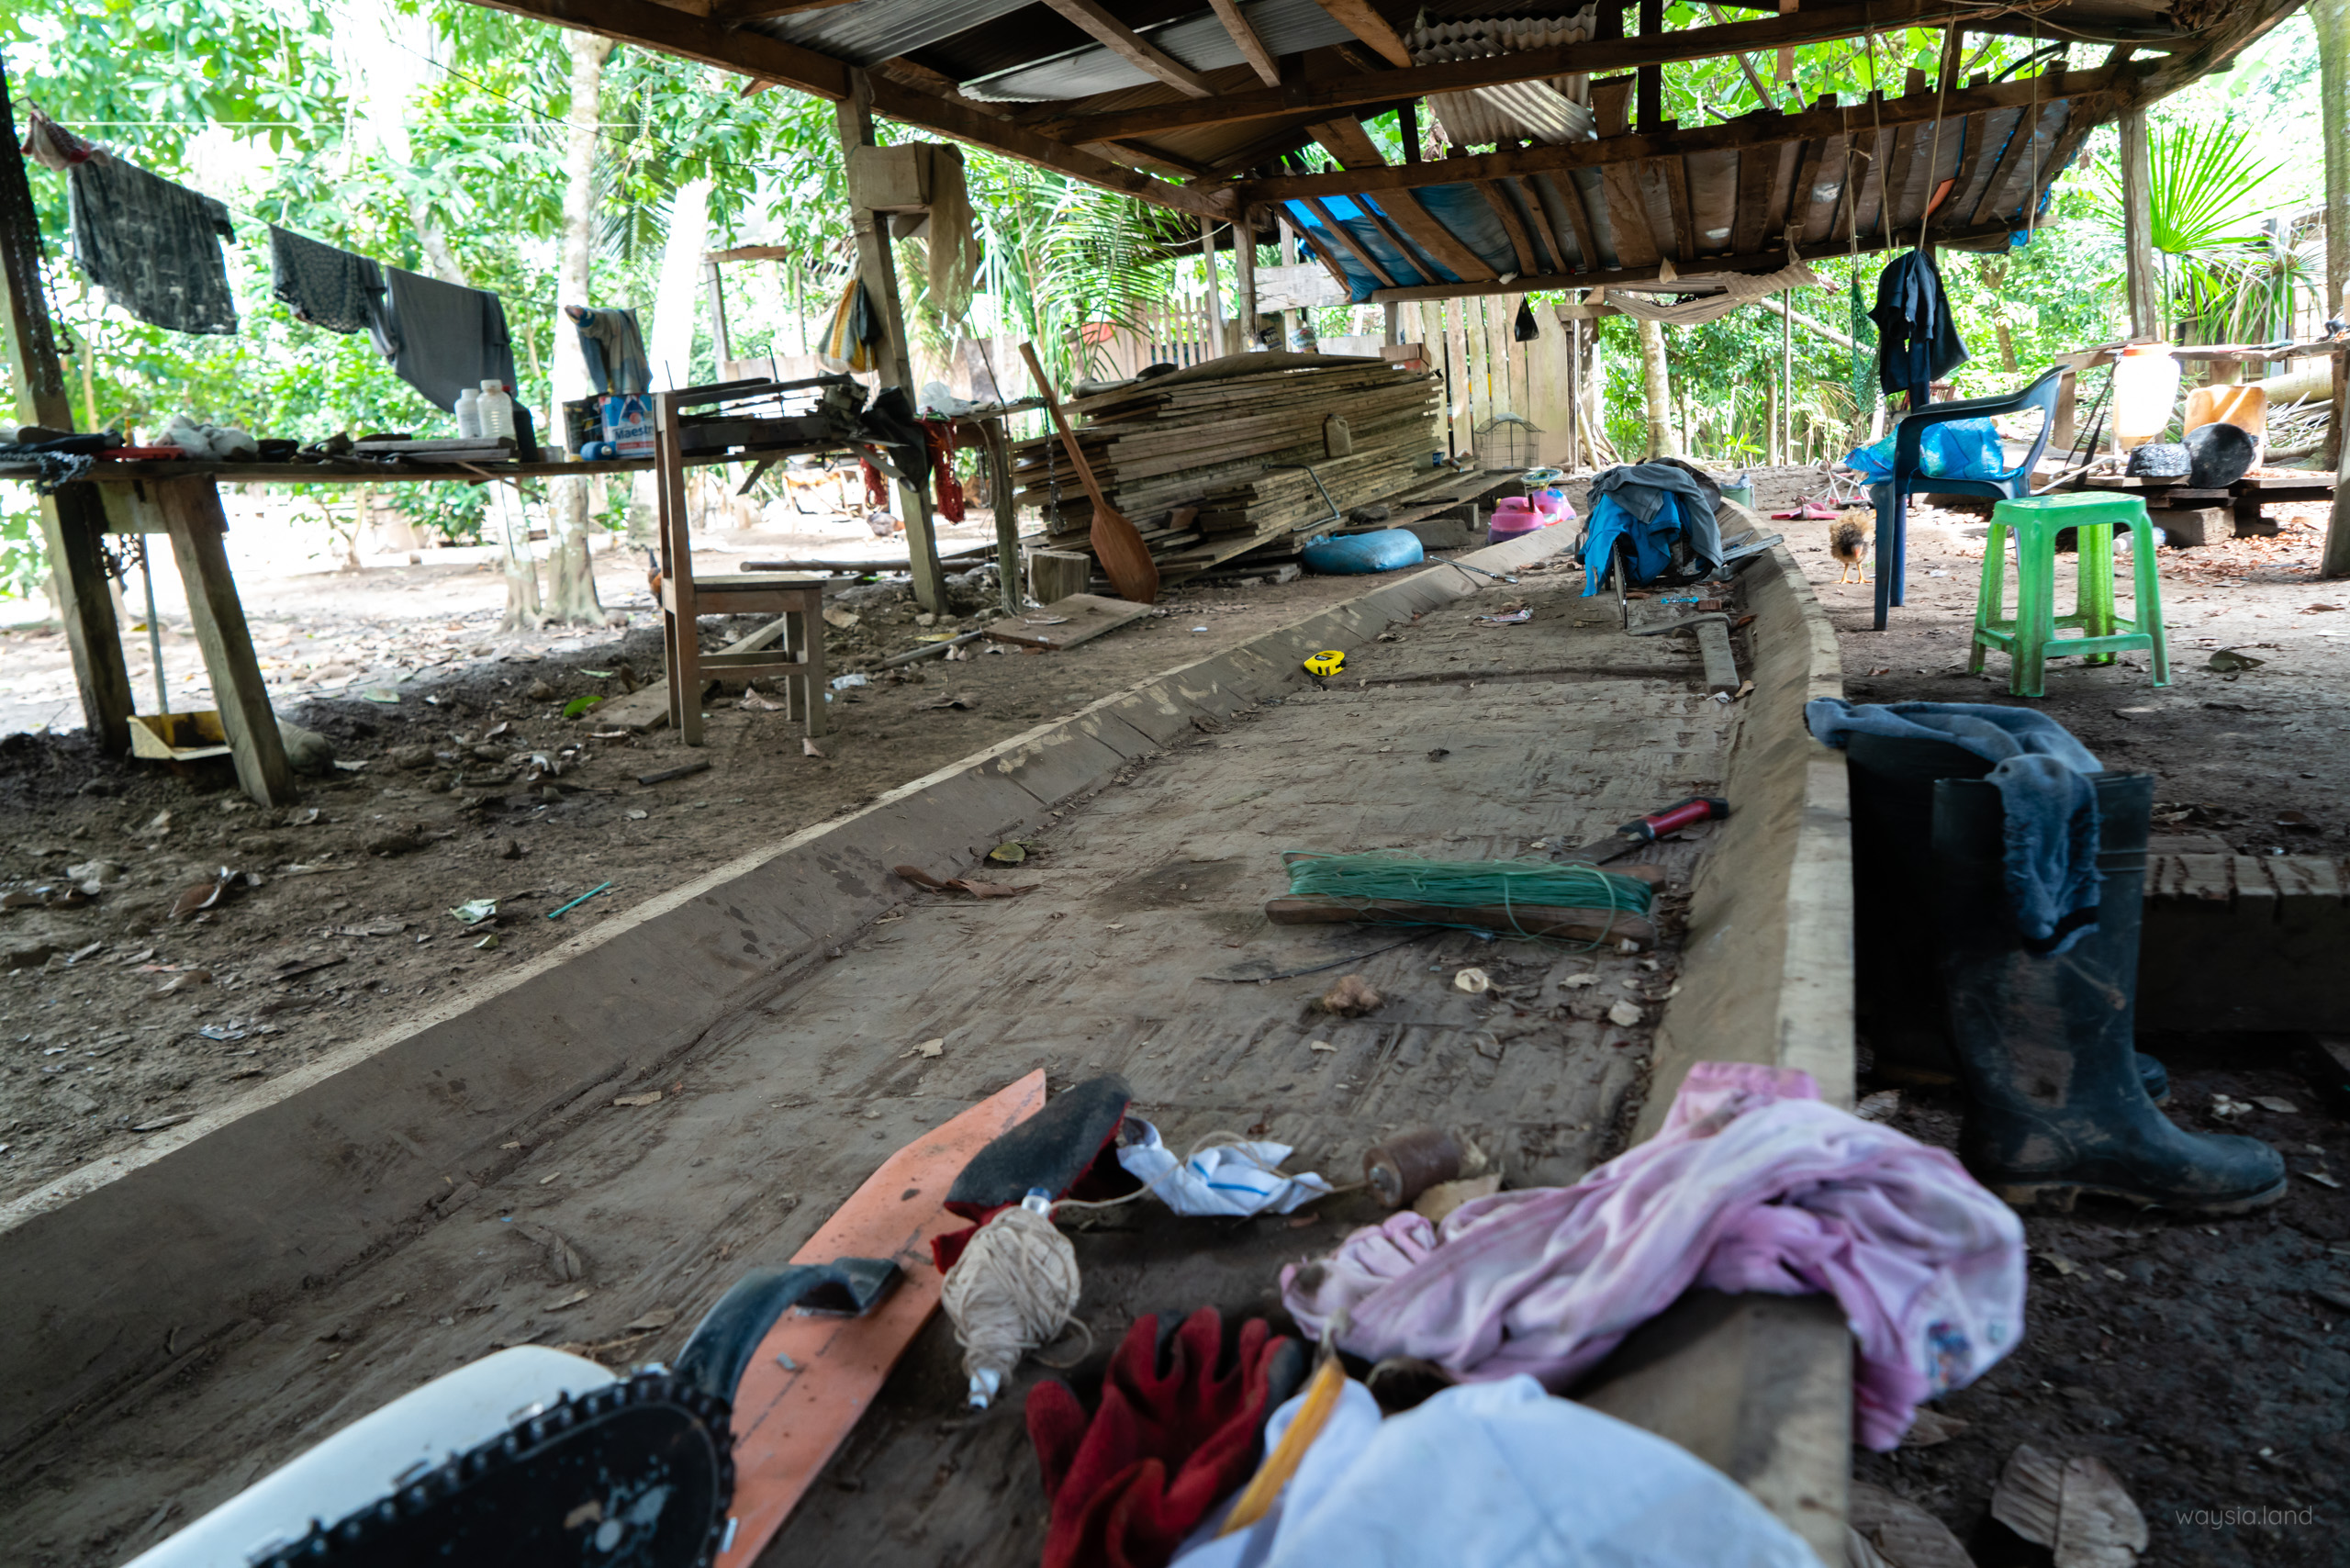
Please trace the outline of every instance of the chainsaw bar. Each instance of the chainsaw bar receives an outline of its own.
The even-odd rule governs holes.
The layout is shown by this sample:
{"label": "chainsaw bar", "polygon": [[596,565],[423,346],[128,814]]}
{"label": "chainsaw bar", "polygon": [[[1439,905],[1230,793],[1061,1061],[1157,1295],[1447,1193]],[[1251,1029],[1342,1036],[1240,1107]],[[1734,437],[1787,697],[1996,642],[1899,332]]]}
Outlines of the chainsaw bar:
{"label": "chainsaw bar", "polygon": [[513,1568],[574,1564],[588,1568],[707,1568],[719,1551],[734,1482],[729,1402],[655,1368],[517,1417],[506,1433],[401,1482],[390,1495],[332,1524],[314,1523],[308,1536],[252,1558],[255,1568]]}

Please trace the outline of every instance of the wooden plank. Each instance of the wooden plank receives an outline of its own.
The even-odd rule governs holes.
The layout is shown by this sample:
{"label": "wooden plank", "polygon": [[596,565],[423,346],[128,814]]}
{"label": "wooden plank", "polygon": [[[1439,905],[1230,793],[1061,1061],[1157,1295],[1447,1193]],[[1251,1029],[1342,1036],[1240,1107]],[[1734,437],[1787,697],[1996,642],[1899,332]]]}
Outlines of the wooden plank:
{"label": "wooden plank", "polygon": [[1695,261],[1700,253],[1701,246],[1693,217],[1685,162],[1679,155],[1651,162],[1648,169],[1662,179],[1667,194],[1673,229],[1673,252],[1684,263]]}
{"label": "wooden plank", "polygon": [[1673,30],[1634,39],[1592,39],[1483,58],[1411,67],[1410,91],[1399,94],[1397,82],[1383,73],[1326,77],[1270,89],[1220,93],[1215,98],[1064,117],[1035,122],[1044,133],[1071,140],[1127,140],[1210,125],[1312,115],[1393,103],[1400,96],[1421,96],[1579,73],[1602,74],[1651,64],[1721,57],[1760,49],[1853,37],[1907,27],[1941,25],[1975,13],[1956,0],[1887,0],[1883,4],[1829,6],[1726,25]]}
{"label": "wooden plank", "polygon": [[1200,74],[1149,42],[1095,0],[1043,0],[1048,7],[1080,28],[1112,52],[1161,82],[1194,98],[1211,97],[1214,90]]}
{"label": "wooden plank", "polygon": [[2062,100],[2047,101],[2044,97],[2036,118],[2028,108],[1998,162],[1979,202],[1968,220],[1979,224],[2005,215],[2009,211],[2009,194],[2017,180],[2029,181],[2032,173],[2034,147],[2038,148],[2038,166],[2044,174],[2055,132],[2067,107]]}
{"label": "wooden plank", "polygon": [[1053,651],[1067,650],[1152,613],[1150,605],[1077,592],[1032,611],[991,622],[984,630],[989,640]]}
{"label": "wooden plank", "polygon": [[[1692,153],[1838,137],[1859,121],[1860,110],[1840,108],[1830,95],[1802,114],[1778,117],[1753,117],[1653,135],[1609,135],[1598,112],[1605,83],[1593,83],[1594,118],[1601,122],[1599,140],[1530,147],[1360,171],[1285,175],[1240,182],[1231,187],[1242,200],[1259,202],[1449,184]],[[2037,95],[2044,106],[2062,96],[2076,99],[2104,95],[2131,82],[2132,65],[2065,73],[2040,84]],[[1946,108],[1953,116],[2027,106],[2035,99],[2034,82],[2029,80],[1985,85],[1949,95]],[[1892,127],[1933,118],[1936,98],[1925,95],[1886,102],[1867,124]]]}
{"label": "wooden plank", "polygon": [[[1643,63],[1638,70],[1638,129],[1644,134],[1652,134],[1666,129],[1662,113],[1662,63]],[[1643,40],[1657,39],[1664,34],[1664,0],[1639,0],[1639,35]]]}
{"label": "wooden plank", "polygon": [[1569,269],[1566,249],[1552,232],[1537,190],[1515,181],[1494,182],[1494,187],[1513,212],[1522,207],[1526,217],[1532,220],[1526,225],[1534,242],[1537,263],[1531,273],[1563,273]]}
{"label": "wooden plank", "polygon": [[1602,257],[1582,191],[1570,171],[1561,171],[1551,177],[1550,184],[1567,215],[1581,258],[1583,271],[1595,271],[1602,266]]}
{"label": "wooden plank", "polygon": [[[37,498],[43,541],[88,730],[103,753],[120,756],[129,749],[129,722],[134,702],[99,546],[105,522],[102,500],[94,485],[74,485]],[[0,324],[6,327],[17,421],[71,431],[74,423],[45,301],[38,221],[20,151],[15,140],[5,64],[0,66]]]}
{"label": "wooden plank", "polygon": [[1393,25],[1366,0],[1315,0],[1321,8],[1391,65],[1401,69],[1413,65],[1409,48]]}
{"label": "wooden plank", "polygon": [[1307,247],[1330,274],[1342,296],[1351,298],[1353,286],[1334,252],[1311,230],[1292,220],[1284,213],[1281,225]]}
{"label": "wooden plank", "polygon": [[225,550],[226,523],[216,486],[209,479],[189,478],[157,486],[157,500],[166,522],[183,581],[193,629],[202,652],[225,733],[229,740],[241,788],[257,803],[273,806],[289,804],[297,795],[277,722],[258,664]]}
{"label": "wooden plank", "polygon": [[1944,208],[1945,216],[1952,212],[1972,212],[1983,195],[1978,182],[1987,182],[1988,174],[1982,172],[1986,162],[1996,163],[1990,155],[1998,124],[2016,117],[2002,112],[1980,111],[1964,119],[1966,145],[1953,182],[1953,193]]}
{"label": "wooden plank", "polygon": [[1280,87],[1282,79],[1276,60],[1239,8],[1237,0],[1209,0],[1210,6],[1248,62],[1265,84],[1270,87]]}
{"label": "wooden plank", "polygon": [[1416,191],[1405,189],[1381,193],[1381,209],[1423,250],[1463,282],[1494,281],[1499,276],[1495,270],[1449,231],[1422,203]]}
{"label": "wooden plank", "polygon": [[1397,286],[1397,282],[1365,244],[1348,230],[1322,201],[1309,198],[1304,204],[1325,228],[1330,237],[1335,239],[1364,264],[1383,286]]}
{"label": "wooden plank", "polygon": [[1740,150],[1736,205],[1730,250],[1746,253],[1761,249],[1765,238],[1776,232],[1770,223],[1770,208],[1779,172],[1780,158],[1775,148],[1753,147]]}

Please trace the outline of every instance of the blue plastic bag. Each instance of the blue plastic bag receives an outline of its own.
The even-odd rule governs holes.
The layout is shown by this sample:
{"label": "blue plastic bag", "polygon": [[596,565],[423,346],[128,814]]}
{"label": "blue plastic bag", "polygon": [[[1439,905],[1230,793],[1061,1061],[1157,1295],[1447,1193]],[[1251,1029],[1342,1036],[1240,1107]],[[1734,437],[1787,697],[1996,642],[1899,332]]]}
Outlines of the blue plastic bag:
{"label": "blue plastic bag", "polygon": [[1304,546],[1300,555],[1306,570],[1322,575],[1360,575],[1389,571],[1421,564],[1426,559],[1422,542],[1407,530],[1389,529],[1317,540]]}
{"label": "blue plastic bag", "polygon": [[[1987,418],[1952,420],[1925,428],[1919,441],[1919,476],[1945,478],[1993,478],[2006,472],[2007,462],[1994,421]],[[1870,484],[1890,479],[1898,431],[1852,453],[1845,461],[1847,465],[1860,471]]]}

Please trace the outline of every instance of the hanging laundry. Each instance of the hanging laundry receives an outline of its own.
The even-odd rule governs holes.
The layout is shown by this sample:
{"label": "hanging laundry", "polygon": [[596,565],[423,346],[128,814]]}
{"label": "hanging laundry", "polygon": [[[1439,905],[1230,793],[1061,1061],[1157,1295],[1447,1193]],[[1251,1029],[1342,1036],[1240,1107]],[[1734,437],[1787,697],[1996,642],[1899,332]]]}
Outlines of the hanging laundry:
{"label": "hanging laundry", "polygon": [[1427,1359],[1465,1380],[1494,1381],[1524,1372],[1561,1390],[1695,1284],[1728,1293],[1833,1294],[1857,1338],[1853,1411],[1858,1439],[1880,1452],[1896,1447],[1920,1403],[1967,1384],[2010,1350],[2022,1334],[2025,1268],[2021,1223],[1949,1153],[1820,1103],[1807,1073],[1748,1064],[1702,1061],[1690,1070],[1659,1134],[1567,1187],[1506,1191],[1465,1204],[1437,1226],[1409,1210],[1346,1238],[1334,1257],[1282,1270],[1282,1301],[1308,1336],[1348,1313],[1341,1348],[1371,1361],[1396,1355]]}
{"label": "hanging laundry", "polygon": [[870,371],[878,364],[873,348],[884,338],[879,320],[861,281],[852,277],[845,286],[824,333],[819,355],[829,364],[849,372]]}
{"label": "hanging laundry", "polygon": [[2005,878],[2011,912],[2028,949],[2043,955],[2062,952],[2096,929],[2103,879],[2097,864],[2102,827],[2095,787],[2087,776],[2104,771],[2100,761],[2056,720],[2036,710],[1991,704],[1915,702],[1857,705],[1841,699],[1821,699],[1806,704],[1806,722],[1816,739],[1841,749],[1853,733],[1953,745],[1996,764],[1986,777],[2000,790],[2005,823]]}
{"label": "hanging laundry", "polygon": [[1927,252],[1911,250],[1886,266],[1879,278],[1876,306],[1870,315],[1879,332],[1879,381],[1884,393],[1908,392],[1912,409],[1924,406],[1931,385],[1971,357],[1958,336],[1936,266]]}
{"label": "hanging laundry", "polygon": [[60,126],[38,109],[29,112],[25,153],[42,167],[62,172],[69,171],[76,164],[107,156],[103,149]]}
{"label": "hanging laundry", "polygon": [[1099,1407],[1089,1415],[1069,1385],[1054,1378],[1041,1382],[1027,1394],[1024,1421],[1038,1459],[1048,1510],[1043,1568],[1162,1568],[1209,1509],[1241,1487],[1256,1465],[1263,1420],[1304,1379],[1306,1360],[1296,1339],[1272,1335],[1264,1320],[1253,1317],[1238,1324],[1230,1346],[1217,1309],[1203,1305],[1162,1340],[1156,1315],[1137,1316],[1105,1368]]}
{"label": "hanging laundry", "polygon": [[515,365],[502,302],[493,294],[389,267],[382,269],[389,288],[375,308],[370,326],[378,348],[392,363],[393,371],[444,411],[453,410],[459,392],[493,379],[510,388],[515,385]]}
{"label": "hanging laundry", "polygon": [[950,143],[923,144],[923,186],[927,201],[928,281],[931,308],[950,322],[962,313],[980,259],[979,244],[972,223],[961,148]]}
{"label": "hanging laundry", "polygon": [[[1344,1384],[1337,1405],[1264,1520],[1220,1538],[1221,1513],[1198,1530],[1174,1560],[1180,1568],[1322,1568],[1327,1565],[1443,1564],[1447,1568],[1513,1568],[1530,1563],[1604,1563],[1615,1568],[1818,1568],[1811,1549],[1735,1482],[1666,1439],[1573,1402],[1548,1395],[1531,1377],[1444,1389],[1416,1407],[1382,1420],[1374,1398],[1360,1382]],[[1266,1427],[1265,1450],[1277,1448],[1305,1403],[1301,1394],[1281,1406]]]}
{"label": "hanging laundry", "polygon": [[567,307],[565,311],[574,320],[591,386],[599,395],[644,394],[650,391],[650,368],[637,313],[634,309]]}
{"label": "hanging laundry", "polygon": [[348,335],[372,324],[386,286],[378,264],[370,259],[272,225],[270,230],[273,294],[302,322]]}
{"label": "hanging laundry", "polygon": [[233,335],[239,325],[220,241],[235,238],[226,205],[110,154],[97,154],[70,163],[69,206],[74,256],[91,283],[105,289],[110,299],[138,319],[175,332]]}

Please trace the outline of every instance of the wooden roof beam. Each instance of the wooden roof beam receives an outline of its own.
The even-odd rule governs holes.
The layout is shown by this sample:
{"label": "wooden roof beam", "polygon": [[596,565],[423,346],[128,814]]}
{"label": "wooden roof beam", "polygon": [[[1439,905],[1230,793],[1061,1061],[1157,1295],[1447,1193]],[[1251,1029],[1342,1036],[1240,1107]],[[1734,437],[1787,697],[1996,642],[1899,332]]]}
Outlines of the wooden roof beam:
{"label": "wooden roof beam", "polygon": [[1975,15],[1965,0],[1884,0],[1880,3],[1833,5],[1737,23],[1662,32],[1653,37],[1583,41],[1485,58],[1407,67],[1402,72],[1322,78],[1184,103],[1148,106],[1039,122],[1039,128],[1080,140],[1125,140],[1212,125],[1300,114],[1326,116],[1397,99],[1400,88],[1420,96],[1574,73],[1601,73],[1656,63],[1710,58],[1787,44],[1809,43],[1908,27],[1940,26]]}
{"label": "wooden roof beam", "polygon": [[1863,120],[1860,112],[1829,105],[1794,115],[1766,115],[1651,136],[1631,134],[1438,161],[1240,182],[1230,187],[1245,204],[1378,192],[1639,162],[1651,159],[1831,138],[1852,129],[1932,121],[1938,104],[1952,121],[1985,110],[2065,100],[2103,96],[2127,87],[2139,66],[2122,65],[2065,73],[1942,95],[1925,94],[1886,101]]}
{"label": "wooden roof beam", "polygon": [[1266,85],[1278,88],[1282,81],[1278,62],[1238,7],[1237,0],[1208,0],[1212,9],[1246,60]]}
{"label": "wooden roof beam", "polygon": [[737,26],[749,21],[768,19],[850,4],[854,0],[711,0],[708,9],[709,19],[725,26]]}
{"label": "wooden roof beam", "polygon": [[1413,65],[1409,50],[1396,28],[1366,0],[1315,0],[1323,10],[1390,64],[1401,69]]}
{"label": "wooden roof beam", "polygon": [[1049,8],[1080,28],[1112,52],[1161,82],[1192,97],[1203,99],[1213,96],[1214,90],[1200,74],[1150,43],[1096,0],[1043,0]]}

